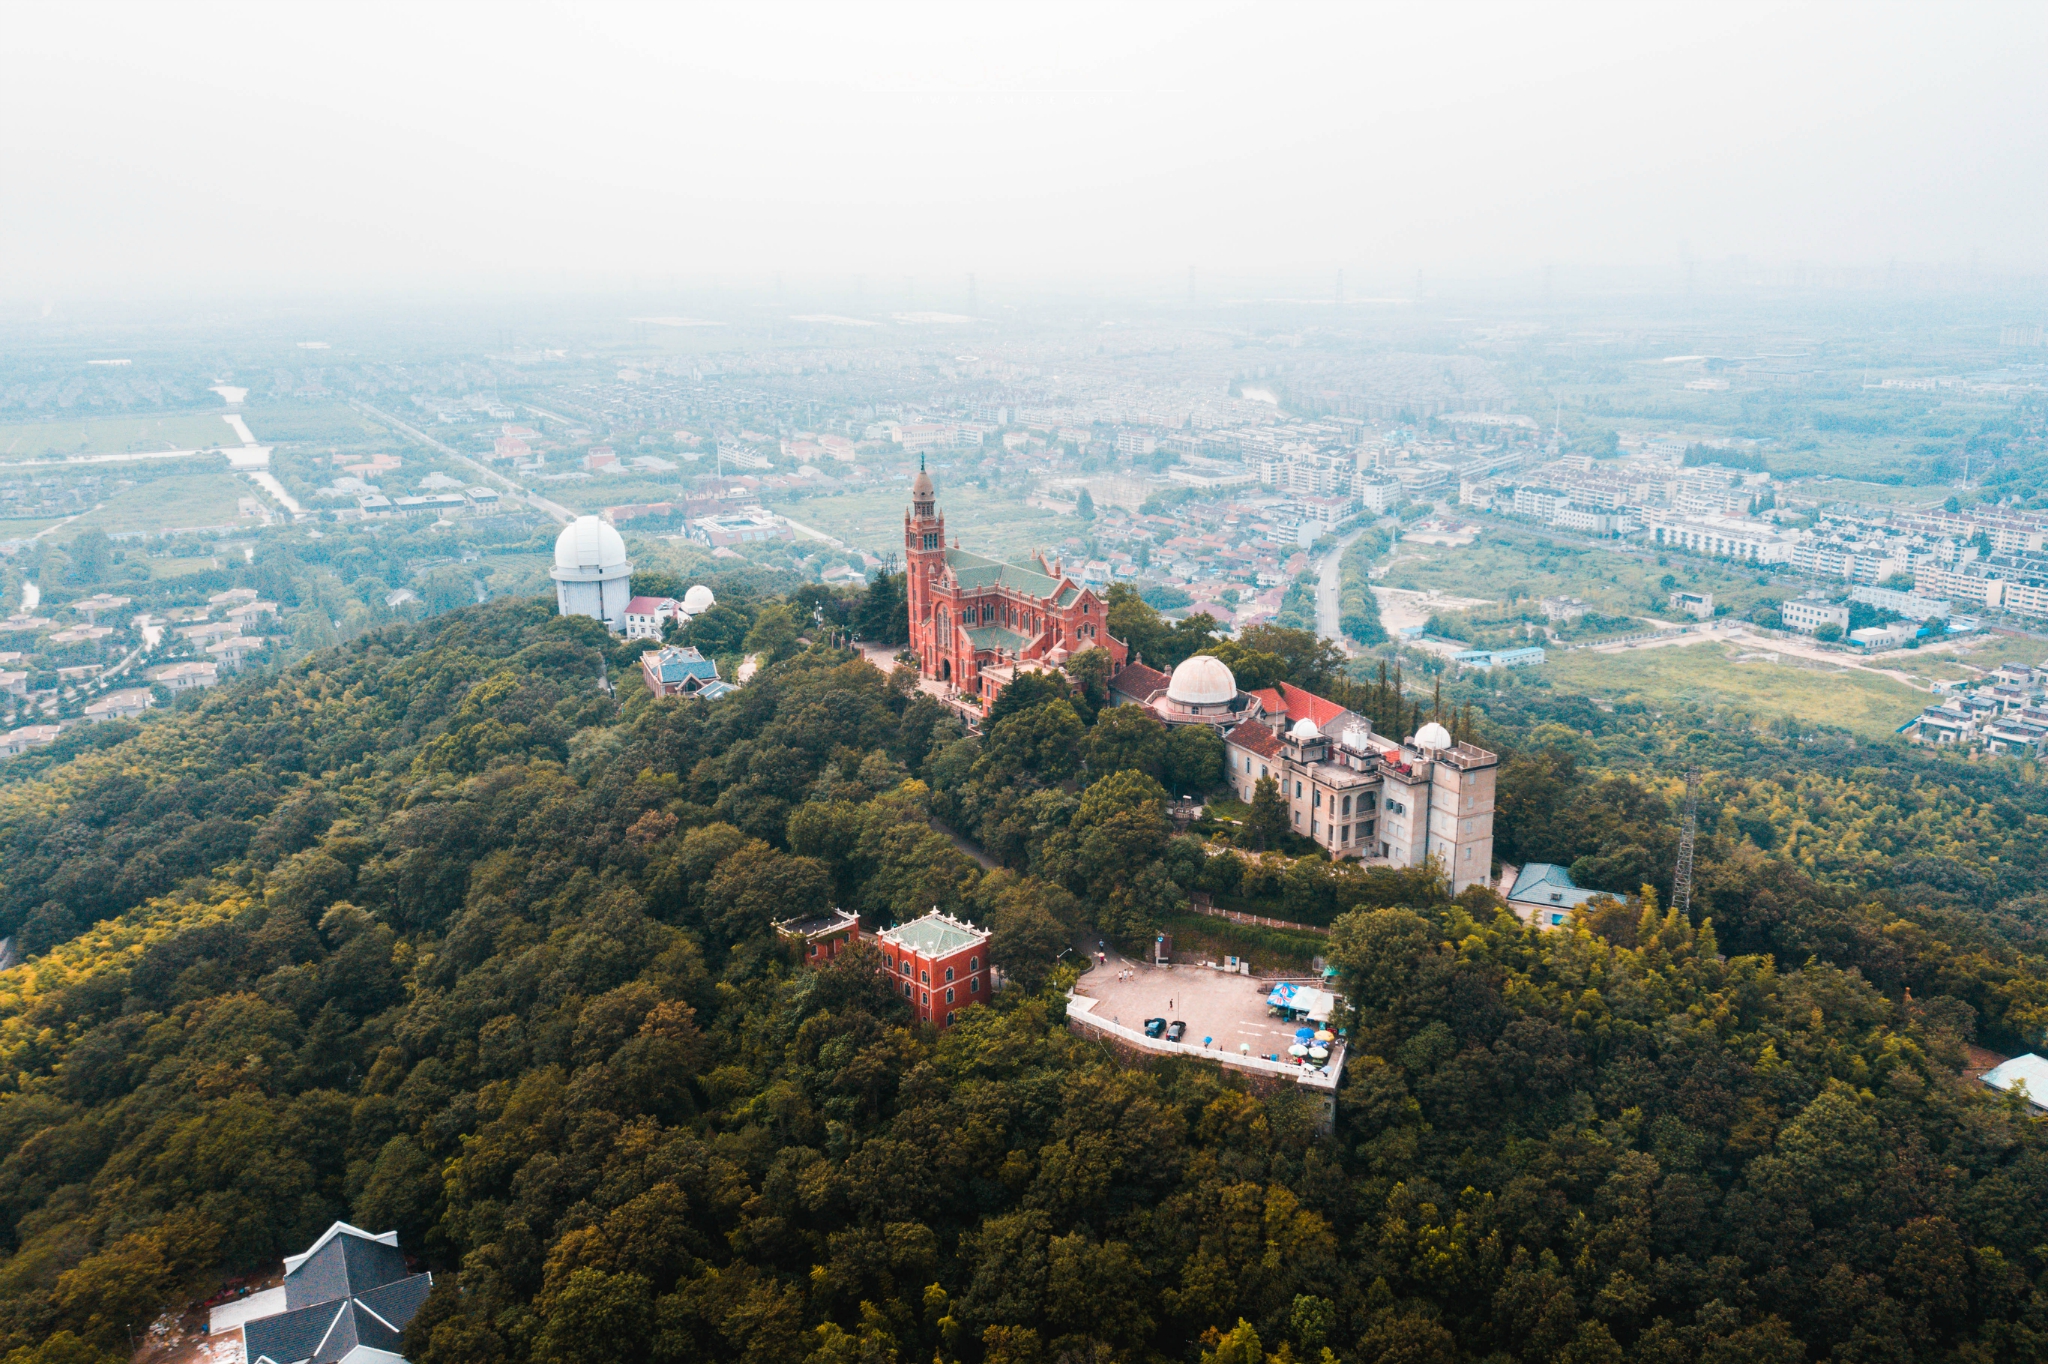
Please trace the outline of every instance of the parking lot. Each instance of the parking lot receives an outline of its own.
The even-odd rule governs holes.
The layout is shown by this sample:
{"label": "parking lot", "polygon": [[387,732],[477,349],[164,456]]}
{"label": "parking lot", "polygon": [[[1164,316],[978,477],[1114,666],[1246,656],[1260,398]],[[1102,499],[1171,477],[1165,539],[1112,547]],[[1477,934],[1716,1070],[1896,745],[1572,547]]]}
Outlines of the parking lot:
{"label": "parking lot", "polygon": [[[1184,1043],[1199,1047],[1209,1037],[1217,1050],[1235,1054],[1247,1047],[1253,1055],[1286,1057],[1287,1047],[1294,1041],[1297,1024],[1269,1016],[1266,998],[1276,983],[1185,964],[1162,968],[1124,960],[1112,952],[1107,966],[1096,965],[1079,979],[1074,992],[1098,1000],[1094,1015],[1130,1028],[1141,1028],[1146,1018],[1163,1017],[1188,1023]],[[1132,978],[1119,981],[1119,972],[1128,969]]]}

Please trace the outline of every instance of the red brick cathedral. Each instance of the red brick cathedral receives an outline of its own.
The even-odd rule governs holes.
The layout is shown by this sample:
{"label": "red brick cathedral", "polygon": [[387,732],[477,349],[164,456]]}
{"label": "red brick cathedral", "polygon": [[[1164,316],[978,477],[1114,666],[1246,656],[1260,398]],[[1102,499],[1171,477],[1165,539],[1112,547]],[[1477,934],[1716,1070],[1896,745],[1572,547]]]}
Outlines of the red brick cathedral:
{"label": "red brick cathedral", "polygon": [[1070,655],[1096,646],[1108,650],[1113,674],[1126,663],[1126,644],[1108,635],[1101,598],[1063,574],[1060,563],[1038,555],[1033,566],[1015,566],[970,553],[946,542],[943,514],[937,510],[934,485],[921,459],[904,525],[910,638],[924,676],[953,684],[991,701],[1021,664],[1062,665]]}

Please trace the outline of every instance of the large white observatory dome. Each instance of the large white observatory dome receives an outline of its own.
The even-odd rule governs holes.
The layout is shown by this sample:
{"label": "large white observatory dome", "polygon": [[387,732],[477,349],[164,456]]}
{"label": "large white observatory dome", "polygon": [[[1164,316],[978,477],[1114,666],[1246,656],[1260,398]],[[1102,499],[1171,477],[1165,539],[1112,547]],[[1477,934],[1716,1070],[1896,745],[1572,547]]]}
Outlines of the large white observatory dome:
{"label": "large white observatory dome", "polygon": [[693,616],[702,613],[715,604],[714,594],[708,586],[701,584],[690,586],[682,600],[683,611]]}
{"label": "large white observatory dome", "polygon": [[555,547],[555,565],[549,575],[556,583],[559,614],[583,615],[604,621],[613,632],[623,628],[625,607],[629,599],[632,567],[627,561],[624,540],[612,526],[595,516],[579,516],[561,531]]}
{"label": "large white observatory dome", "polygon": [[1210,655],[1194,655],[1184,660],[1173,669],[1166,694],[1170,701],[1191,705],[1227,704],[1237,696],[1237,687],[1233,673],[1222,660]]}
{"label": "large white observatory dome", "polygon": [[625,542],[615,529],[597,516],[586,515],[577,518],[564,528],[558,538],[555,549],[555,565],[557,569],[597,572],[626,565]]}
{"label": "large white observatory dome", "polygon": [[1423,726],[1415,735],[1414,742],[1417,747],[1423,749],[1447,749],[1452,747],[1452,737],[1444,726],[1434,721]]}

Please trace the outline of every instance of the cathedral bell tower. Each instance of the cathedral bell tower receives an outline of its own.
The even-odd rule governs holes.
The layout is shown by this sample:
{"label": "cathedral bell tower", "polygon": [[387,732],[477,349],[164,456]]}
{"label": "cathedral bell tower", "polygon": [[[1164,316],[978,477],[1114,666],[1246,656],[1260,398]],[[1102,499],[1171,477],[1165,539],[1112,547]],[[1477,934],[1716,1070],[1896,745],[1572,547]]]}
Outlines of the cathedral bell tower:
{"label": "cathedral bell tower", "polygon": [[912,503],[905,519],[906,590],[911,641],[925,663],[927,673],[933,666],[932,587],[944,563],[945,536],[943,515],[937,510],[934,485],[925,467],[923,454],[912,487]]}

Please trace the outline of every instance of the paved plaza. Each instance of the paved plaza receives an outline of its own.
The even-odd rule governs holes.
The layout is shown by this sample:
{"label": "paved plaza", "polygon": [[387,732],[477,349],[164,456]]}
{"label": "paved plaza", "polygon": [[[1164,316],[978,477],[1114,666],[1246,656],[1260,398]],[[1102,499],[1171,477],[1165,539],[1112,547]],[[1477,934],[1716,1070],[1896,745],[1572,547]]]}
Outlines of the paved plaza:
{"label": "paved plaza", "polygon": [[[1189,1028],[1183,1042],[1199,1048],[1205,1038],[1213,1038],[1214,1049],[1234,1055],[1247,1045],[1253,1055],[1286,1057],[1288,1046],[1294,1042],[1298,1024],[1270,1016],[1266,999],[1276,982],[1222,972],[1197,965],[1152,966],[1126,959],[1112,952],[1107,966],[1096,965],[1078,980],[1074,993],[1097,1000],[1094,1016],[1139,1030],[1150,1017],[1185,1020]],[[1125,969],[1133,973],[1128,980],[1117,979]]]}

